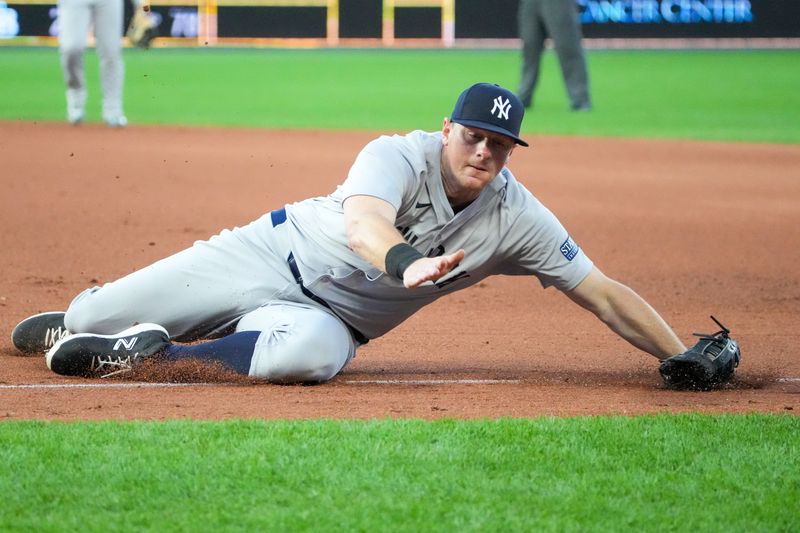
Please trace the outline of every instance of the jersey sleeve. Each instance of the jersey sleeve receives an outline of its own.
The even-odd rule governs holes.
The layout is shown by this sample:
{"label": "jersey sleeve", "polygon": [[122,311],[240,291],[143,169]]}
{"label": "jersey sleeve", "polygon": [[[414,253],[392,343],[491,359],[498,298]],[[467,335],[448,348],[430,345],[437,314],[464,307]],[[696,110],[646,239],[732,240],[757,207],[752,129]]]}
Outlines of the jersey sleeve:
{"label": "jersey sleeve", "polygon": [[567,291],[574,289],[591,271],[593,263],[552,212],[531,196],[527,200],[522,210],[509,231],[514,235],[510,249],[511,256],[505,273],[514,275],[527,274],[535,275],[543,287],[554,286],[560,290]]}
{"label": "jersey sleeve", "polygon": [[385,200],[399,211],[403,202],[404,195],[411,187],[416,174],[412,161],[404,145],[405,139],[401,137],[389,137],[385,136],[372,141],[360,152],[350,170],[347,178],[340,188],[339,192],[342,202],[350,196],[363,195],[373,196]]}

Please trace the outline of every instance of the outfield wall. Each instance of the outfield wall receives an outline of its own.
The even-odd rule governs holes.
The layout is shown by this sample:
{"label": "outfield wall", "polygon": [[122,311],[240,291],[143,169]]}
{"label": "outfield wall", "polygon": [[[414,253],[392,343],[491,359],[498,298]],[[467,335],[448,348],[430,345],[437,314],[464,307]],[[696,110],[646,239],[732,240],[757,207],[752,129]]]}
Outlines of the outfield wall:
{"label": "outfield wall", "polygon": [[[440,47],[467,46],[518,47],[516,15],[519,0],[152,0],[151,16],[160,29],[155,46],[212,46],[216,45],[313,47],[332,46],[398,47],[405,46]],[[588,46],[593,47],[673,47],[680,46],[725,47],[797,47],[800,40],[800,0],[576,0]],[[54,0],[11,0],[7,5],[0,0],[0,44],[54,45],[58,31],[58,10]],[[131,5],[126,1],[126,24],[131,18]]]}

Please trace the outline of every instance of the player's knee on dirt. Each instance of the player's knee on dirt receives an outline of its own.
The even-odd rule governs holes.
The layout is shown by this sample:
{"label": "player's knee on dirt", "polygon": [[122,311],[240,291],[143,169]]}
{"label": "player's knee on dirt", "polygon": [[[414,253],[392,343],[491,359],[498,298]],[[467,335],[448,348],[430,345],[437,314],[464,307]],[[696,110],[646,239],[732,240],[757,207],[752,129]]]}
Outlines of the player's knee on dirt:
{"label": "player's knee on dirt", "polygon": [[250,371],[251,376],[262,378],[275,383],[320,383],[332,378],[347,364],[356,349],[349,332],[343,323],[326,312],[313,308],[286,306],[262,308],[242,319],[236,330],[258,329],[262,332],[256,344]]}

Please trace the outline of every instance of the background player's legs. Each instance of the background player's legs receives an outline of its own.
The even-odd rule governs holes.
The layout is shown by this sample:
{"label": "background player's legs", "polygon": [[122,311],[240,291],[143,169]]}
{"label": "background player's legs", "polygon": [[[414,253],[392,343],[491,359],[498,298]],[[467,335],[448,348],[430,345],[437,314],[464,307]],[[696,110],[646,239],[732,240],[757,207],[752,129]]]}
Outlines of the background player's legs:
{"label": "background player's legs", "polygon": [[69,122],[75,124],[82,122],[85,112],[86,92],[84,69],[84,57],[87,45],[87,39],[90,21],[90,4],[85,0],[62,0],[58,3],[59,41],[60,61],[66,86],[67,116]]}
{"label": "background player's legs", "polygon": [[532,98],[538,79],[541,58],[544,48],[544,42],[546,34],[538,13],[540,9],[536,1],[528,0],[521,0],[518,12],[518,20],[519,34],[522,41],[522,67],[520,84],[517,94],[525,107],[529,107],[532,102]]}
{"label": "background player's legs", "polygon": [[94,10],[94,32],[96,40],[96,48],[99,60],[102,95],[102,116],[107,125],[116,127],[127,125],[127,120],[124,115],[123,108],[124,65],[121,50],[121,42],[123,30],[123,0],[101,0],[96,3]]}
{"label": "background player's legs", "polygon": [[232,326],[241,316],[271,300],[303,298],[283,256],[284,235],[280,228],[273,228],[267,216],[244,227],[225,231],[207,241],[198,241],[192,247],[103,286],[90,289],[78,295],[70,305],[65,318],[65,325],[73,333],[115,334],[138,323],[150,322],[164,326],[173,338],[188,340],[212,336]]}
{"label": "background player's legs", "polygon": [[572,109],[589,109],[591,105],[588,83],[588,74],[584,51],[581,43],[582,35],[577,9],[574,2],[568,1],[564,2],[554,2],[554,7],[546,12],[544,18],[548,33],[553,38],[555,50],[558,57],[564,81]]}

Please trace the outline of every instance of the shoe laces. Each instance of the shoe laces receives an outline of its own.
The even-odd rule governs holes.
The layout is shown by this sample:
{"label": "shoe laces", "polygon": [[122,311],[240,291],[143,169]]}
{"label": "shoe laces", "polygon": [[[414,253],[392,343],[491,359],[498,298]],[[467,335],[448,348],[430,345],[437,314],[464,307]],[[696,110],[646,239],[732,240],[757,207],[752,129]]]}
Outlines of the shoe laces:
{"label": "shoe laces", "polygon": [[136,357],[129,355],[125,356],[103,355],[93,357],[91,371],[98,374],[101,374],[100,378],[106,378],[132,371],[133,366],[133,360]]}
{"label": "shoe laces", "polygon": [[48,328],[45,334],[45,347],[52,347],[55,343],[63,338],[71,334],[66,328],[60,326],[56,328]]}

